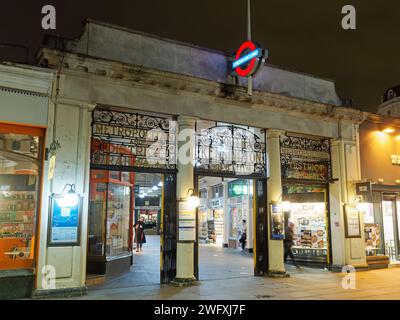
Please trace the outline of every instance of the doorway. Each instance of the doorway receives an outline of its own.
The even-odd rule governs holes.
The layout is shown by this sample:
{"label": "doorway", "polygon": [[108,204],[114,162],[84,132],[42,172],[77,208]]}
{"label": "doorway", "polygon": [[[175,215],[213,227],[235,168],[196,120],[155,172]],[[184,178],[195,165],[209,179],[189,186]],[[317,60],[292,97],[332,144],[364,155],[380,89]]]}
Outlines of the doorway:
{"label": "doorway", "polygon": [[[200,200],[200,204],[197,210],[197,240],[195,248],[195,255],[196,277],[201,280],[211,280],[251,276],[260,274],[259,270],[267,271],[266,255],[266,237],[256,237],[256,228],[266,230],[266,214],[265,203],[259,208],[258,204],[265,200],[261,199],[266,195],[263,181],[256,188],[256,179],[237,177],[205,176],[197,175],[195,181]],[[255,259],[256,243],[259,243],[261,255],[259,259]],[[260,209],[260,216],[255,212]],[[257,188],[259,197],[255,196]]]}
{"label": "doorway", "polygon": [[172,173],[128,172],[92,170],[91,182],[89,222],[88,274],[100,274],[104,276],[101,287],[110,288],[153,284],[168,283],[175,277],[176,267],[176,258],[175,209],[176,175]]}
{"label": "doorway", "polygon": [[392,195],[384,194],[382,204],[383,242],[384,247],[385,255],[389,256],[390,260],[393,261],[399,260],[399,215],[397,206],[396,195]]}

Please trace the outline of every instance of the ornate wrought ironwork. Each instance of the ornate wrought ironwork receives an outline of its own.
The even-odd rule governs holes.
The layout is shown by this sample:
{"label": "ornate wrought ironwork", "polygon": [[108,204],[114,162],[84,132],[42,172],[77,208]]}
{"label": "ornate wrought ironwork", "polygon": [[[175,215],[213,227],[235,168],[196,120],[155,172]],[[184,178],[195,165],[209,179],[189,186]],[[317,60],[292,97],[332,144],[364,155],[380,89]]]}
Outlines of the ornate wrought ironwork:
{"label": "ornate wrought ironwork", "polygon": [[[265,177],[267,172],[266,167],[266,152],[265,133],[258,129],[248,129],[232,125],[218,125],[216,126],[202,130],[202,132],[196,134],[196,161],[195,163],[196,171],[201,174],[214,173]],[[259,134],[254,133],[259,130]]]}
{"label": "ornate wrought ironwork", "polygon": [[330,140],[327,138],[295,136],[290,134],[280,137],[281,161],[281,173],[283,179],[310,180],[317,181],[329,182],[332,178],[330,147]]}
{"label": "ornate wrought ironwork", "polygon": [[95,165],[103,165],[133,167],[140,167],[170,169],[176,169],[177,129],[176,121],[166,118],[152,116],[136,113],[123,112],[100,108],[96,108],[92,114],[92,133],[91,156],[91,163]]}

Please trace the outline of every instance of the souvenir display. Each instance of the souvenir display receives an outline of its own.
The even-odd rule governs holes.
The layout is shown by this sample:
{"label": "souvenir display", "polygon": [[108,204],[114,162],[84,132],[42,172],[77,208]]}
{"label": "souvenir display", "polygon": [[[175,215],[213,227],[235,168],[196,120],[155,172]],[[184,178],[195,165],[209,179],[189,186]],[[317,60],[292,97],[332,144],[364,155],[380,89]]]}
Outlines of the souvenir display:
{"label": "souvenir display", "polygon": [[364,227],[365,236],[366,250],[368,256],[371,256],[376,255],[381,253],[381,234],[380,225],[378,224],[365,224]]}
{"label": "souvenir display", "polygon": [[[292,207],[290,219],[295,225],[295,231],[297,239],[295,241],[295,253],[302,254],[305,252],[315,254],[315,255],[326,254],[327,246],[328,242],[327,237],[325,211],[325,205],[322,203],[292,203],[291,206]],[[314,250],[305,250],[307,249],[316,249]],[[321,252],[317,250],[322,250]]]}
{"label": "souvenir display", "polygon": [[0,194],[0,238],[16,238],[29,239],[34,235],[35,213],[36,203],[35,196],[35,192],[23,191],[8,192]]}

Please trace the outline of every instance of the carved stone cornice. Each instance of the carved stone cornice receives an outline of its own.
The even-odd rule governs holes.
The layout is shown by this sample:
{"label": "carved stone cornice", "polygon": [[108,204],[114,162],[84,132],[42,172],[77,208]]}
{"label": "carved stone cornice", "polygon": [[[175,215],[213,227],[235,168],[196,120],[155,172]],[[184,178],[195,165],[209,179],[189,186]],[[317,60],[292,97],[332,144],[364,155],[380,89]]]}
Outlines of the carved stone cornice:
{"label": "carved stone cornice", "polygon": [[254,91],[253,96],[249,97],[246,88],[231,84],[232,90],[228,90],[224,89],[225,84],[186,75],[152,69],[111,60],[100,59],[95,57],[68,52],[63,52],[43,47],[38,54],[39,63],[53,69],[58,69],[62,60],[62,73],[81,76],[88,75],[100,77],[121,85],[137,87],[170,94],[207,96],[222,104],[227,103],[247,109],[266,110],[274,112],[290,114],[300,117],[332,122],[347,121],[356,124],[360,124],[366,120],[369,113],[354,109],[329,105],[311,101],[263,91]]}

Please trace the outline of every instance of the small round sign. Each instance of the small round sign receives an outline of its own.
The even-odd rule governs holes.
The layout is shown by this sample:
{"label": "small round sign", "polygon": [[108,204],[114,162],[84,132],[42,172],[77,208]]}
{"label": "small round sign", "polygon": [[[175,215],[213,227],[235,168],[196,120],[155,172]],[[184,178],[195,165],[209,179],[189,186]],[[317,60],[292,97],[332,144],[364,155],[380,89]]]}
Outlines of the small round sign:
{"label": "small round sign", "polygon": [[256,72],[264,55],[264,51],[254,43],[251,41],[245,41],[239,48],[236,53],[235,59],[232,65],[232,69],[236,72],[238,76],[245,77],[252,75]]}

